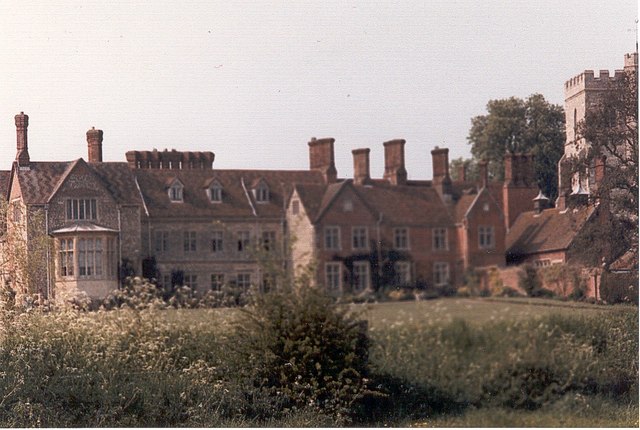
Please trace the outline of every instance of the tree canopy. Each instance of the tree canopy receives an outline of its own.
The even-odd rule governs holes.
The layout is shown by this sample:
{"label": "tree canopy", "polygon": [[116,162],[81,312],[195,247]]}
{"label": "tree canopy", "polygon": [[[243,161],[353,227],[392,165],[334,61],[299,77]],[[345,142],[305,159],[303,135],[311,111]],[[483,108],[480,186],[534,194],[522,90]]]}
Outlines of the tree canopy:
{"label": "tree canopy", "polygon": [[474,162],[484,159],[489,162],[488,171],[490,177],[499,181],[504,178],[504,157],[506,153],[532,153],[535,157],[535,166],[536,180],[542,192],[553,201],[557,195],[557,164],[564,152],[565,130],[564,110],[561,106],[548,103],[541,94],[533,94],[524,100],[516,97],[497,100],[490,100],[487,104],[487,114],[477,116],[471,119],[472,125],[467,139],[472,146],[471,151]]}

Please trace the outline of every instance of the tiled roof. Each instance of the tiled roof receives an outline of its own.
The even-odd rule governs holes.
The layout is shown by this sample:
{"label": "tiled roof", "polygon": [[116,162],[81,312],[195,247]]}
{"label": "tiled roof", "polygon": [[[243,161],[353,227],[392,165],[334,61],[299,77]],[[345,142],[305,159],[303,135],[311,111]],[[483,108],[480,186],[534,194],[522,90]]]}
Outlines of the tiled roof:
{"label": "tiled roof", "polygon": [[316,223],[324,212],[329,209],[336,196],[346,187],[350,187],[374,213],[377,218],[381,213],[384,222],[397,225],[446,225],[452,222],[444,204],[434,189],[428,186],[417,186],[413,184],[409,186],[397,186],[378,181],[369,185],[354,185],[351,179],[326,186],[310,185],[295,185],[309,218]]}
{"label": "tiled roof", "polygon": [[569,248],[574,238],[594,212],[594,207],[590,206],[576,210],[570,209],[562,211],[556,208],[544,210],[539,215],[534,211],[524,212],[518,217],[508,233],[506,240],[507,256],[514,257]]}
{"label": "tiled roof", "polygon": [[[75,161],[65,162],[31,162],[28,170],[18,170],[17,172],[24,202],[28,204],[45,204],[56,190],[60,187],[66,177],[77,164],[84,161],[80,159]],[[118,203],[140,205],[141,201],[134,179],[126,163],[108,162],[110,163],[92,163],[87,165],[103,183]]]}
{"label": "tiled roof", "polygon": [[[23,201],[27,204],[45,204],[60,182],[60,181],[73,162],[31,162],[29,165],[29,170],[17,170],[17,175],[21,190]],[[13,168],[17,169],[15,163]]]}
{"label": "tiled roof", "polygon": [[615,272],[618,271],[627,271],[638,270],[638,250],[637,246],[634,246],[613,262],[609,267],[610,270]]}
{"label": "tiled roof", "polygon": [[[260,170],[178,169],[174,170],[152,169],[135,169],[133,173],[136,177],[149,213],[153,217],[183,218],[188,217],[209,217],[224,218],[279,217],[283,215],[285,199],[289,196],[295,183],[323,183],[323,178],[319,172],[311,171]],[[170,202],[166,185],[169,178],[176,178],[184,185],[183,202]],[[269,188],[269,201],[265,203],[255,201],[250,187],[262,178]],[[222,187],[222,203],[212,203],[206,193],[206,185],[213,179],[217,180]]]}

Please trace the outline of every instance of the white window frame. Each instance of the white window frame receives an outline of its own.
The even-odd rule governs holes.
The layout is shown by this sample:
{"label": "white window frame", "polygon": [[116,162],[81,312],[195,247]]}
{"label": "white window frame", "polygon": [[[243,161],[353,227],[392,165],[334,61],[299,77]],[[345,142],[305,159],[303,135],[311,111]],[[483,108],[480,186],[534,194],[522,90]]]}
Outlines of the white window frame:
{"label": "white window frame", "polygon": [[224,231],[220,230],[214,230],[212,232],[211,247],[211,251],[216,254],[219,254],[224,252]]}
{"label": "white window frame", "polygon": [[342,263],[338,262],[326,262],[325,265],[325,287],[328,292],[338,292],[342,290]]}
{"label": "white window frame", "polygon": [[445,262],[435,262],[433,266],[433,278],[435,286],[443,286],[448,284],[450,280],[450,276],[449,263]]}
{"label": "white window frame", "polygon": [[65,208],[65,219],[68,221],[79,221],[88,220],[93,221],[97,220],[97,199],[93,198],[72,198],[66,199]]}
{"label": "white window frame", "polygon": [[154,233],[154,248],[156,252],[167,252],[169,248],[169,232],[164,230],[155,230]]}
{"label": "white window frame", "polygon": [[324,249],[326,250],[339,251],[341,248],[341,231],[340,226],[324,226]]}
{"label": "white window frame", "polygon": [[495,243],[495,230],[494,226],[480,225],[478,228],[478,248],[488,250],[495,249],[496,244]]}
{"label": "white window frame", "polygon": [[169,200],[173,203],[182,203],[184,200],[184,186],[179,180],[175,180],[171,185],[168,190],[168,194]]}
{"label": "white window frame", "polygon": [[190,253],[197,252],[197,231],[183,231],[183,251],[186,253]]}
{"label": "white window frame", "polygon": [[210,277],[210,289],[213,291],[222,291],[223,287],[224,287],[225,277],[224,273],[220,272],[215,272],[217,273],[212,273]]}
{"label": "white window frame", "polygon": [[412,266],[411,262],[405,261],[396,261],[394,264],[394,269],[396,277],[395,281],[397,285],[409,285],[412,281]]}
{"label": "white window frame", "polygon": [[399,250],[410,250],[410,245],[409,228],[405,227],[398,227],[393,229],[394,237],[394,249]]}
{"label": "white window frame", "polygon": [[262,204],[264,203],[268,203],[270,199],[270,195],[269,188],[265,182],[261,181],[256,187],[254,190],[254,195],[256,202]]}
{"label": "white window frame", "polygon": [[368,290],[370,287],[371,276],[370,271],[370,263],[367,261],[357,261],[353,263],[353,274],[352,291],[356,293]]}
{"label": "white window frame", "polygon": [[222,203],[223,199],[223,188],[219,182],[216,181],[212,183],[208,189],[209,199],[211,203]]}
{"label": "white window frame", "polygon": [[245,291],[249,290],[251,286],[251,273],[249,272],[238,272],[236,275],[236,286],[241,289]]}
{"label": "white window frame", "polygon": [[449,250],[448,231],[447,227],[434,227],[432,230],[432,251],[445,251]]}
{"label": "white window frame", "polygon": [[354,226],[351,233],[352,241],[352,250],[369,250],[369,243],[368,226]]}
{"label": "white window frame", "polygon": [[276,232],[271,230],[267,231],[263,231],[261,237],[261,247],[263,251],[268,252],[274,252],[276,248]]}
{"label": "white window frame", "polygon": [[237,239],[236,245],[237,247],[237,251],[241,253],[249,252],[251,245],[251,232],[248,230],[241,230],[236,233]]}

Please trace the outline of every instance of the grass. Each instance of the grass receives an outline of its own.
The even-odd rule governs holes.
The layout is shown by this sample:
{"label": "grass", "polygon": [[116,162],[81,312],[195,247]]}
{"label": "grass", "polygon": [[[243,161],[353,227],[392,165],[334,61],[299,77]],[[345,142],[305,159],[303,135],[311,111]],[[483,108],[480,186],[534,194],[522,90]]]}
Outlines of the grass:
{"label": "grass", "polygon": [[[507,298],[450,298],[425,301],[352,305],[367,320],[372,343],[370,351],[371,376],[389,396],[369,406],[370,421],[355,422],[362,425],[434,427],[633,427],[638,425],[638,308],[629,306],[605,306],[545,299]],[[260,421],[253,417],[261,406],[270,418],[270,405],[258,390],[247,397],[246,386],[234,379],[232,335],[242,309],[173,309],[147,312],[120,311],[92,313],[34,314],[15,318],[10,326],[0,327],[4,340],[0,344],[0,387],[0,424],[11,427],[35,426],[82,427],[89,425],[121,426],[291,426],[336,425],[330,417],[299,411]],[[157,408],[158,403],[172,406]]]}

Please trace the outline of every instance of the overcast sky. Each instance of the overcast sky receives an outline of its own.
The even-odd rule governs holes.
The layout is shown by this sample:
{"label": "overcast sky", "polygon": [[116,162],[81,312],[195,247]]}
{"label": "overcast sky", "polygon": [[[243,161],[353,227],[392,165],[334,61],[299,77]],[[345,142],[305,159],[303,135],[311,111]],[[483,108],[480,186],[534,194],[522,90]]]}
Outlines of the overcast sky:
{"label": "overcast sky", "polygon": [[71,160],[87,156],[85,132],[92,126],[104,130],[103,156],[105,161],[123,161],[126,150],[211,150],[217,155],[213,167],[308,169],[308,141],[312,136],[336,138],[336,166],[341,177],[352,176],[352,148],[371,147],[371,173],[379,178],[383,171],[383,142],[395,138],[406,138],[407,171],[411,179],[431,178],[431,151],[436,145],[450,148],[450,158],[469,155],[468,134],[471,117],[485,113],[487,100],[541,93],[552,103],[563,104],[563,82],[586,69],[621,69],[624,54],[635,50],[637,7],[636,0],[454,1],[235,1],[115,2],[50,0],[31,2],[0,2],[0,169],[8,169],[15,156],[15,114],[23,111],[30,116],[29,149],[32,160]]}

